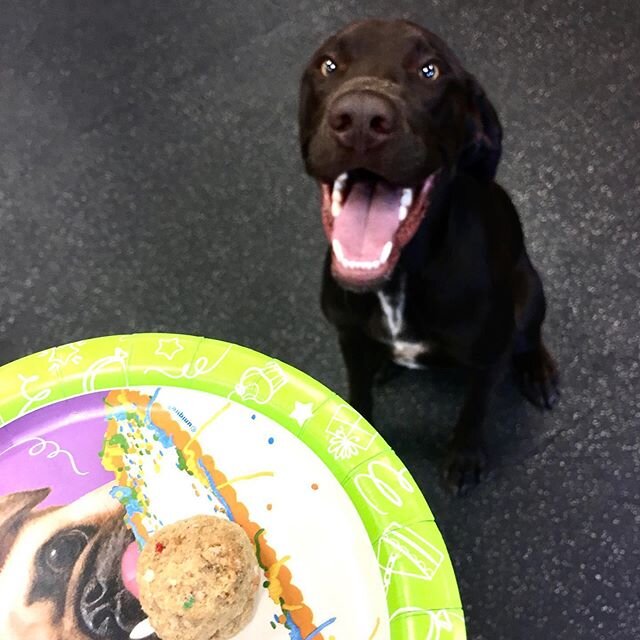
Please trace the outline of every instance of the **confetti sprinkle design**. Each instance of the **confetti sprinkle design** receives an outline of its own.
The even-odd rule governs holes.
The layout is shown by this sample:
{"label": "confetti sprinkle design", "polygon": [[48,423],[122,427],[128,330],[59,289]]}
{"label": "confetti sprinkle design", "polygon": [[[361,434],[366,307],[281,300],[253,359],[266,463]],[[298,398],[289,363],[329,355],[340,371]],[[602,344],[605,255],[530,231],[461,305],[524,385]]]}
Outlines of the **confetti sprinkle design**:
{"label": "confetti sprinkle design", "polygon": [[379,617],[376,621],[375,627],[374,628],[369,638],[369,640],[374,640],[375,637],[380,627],[380,621]]}
{"label": "confetti sprinkle design", "polygon": [[[111,492],[124,506],[127,514],[126,519],[140,545],[144,545],[150,533],[144,524],[151,515],[143,474],[135,475],[127,471],[141,455],[149,455],[160,448],[166,452],[175,450],[177,468],[194,478],[204,489],[210,491],[220,504],[225,516],[238,523],[255,542],[258,561],[265,574],[265,586],[271,599],[281,611],[278,622],[288,630],[291,640],[323,640],[322,629],[331,624],[333,620],[314,625],[312,609],[305,603],[303,593],[293,584],[293,577],[286,565],[287,557],[279,558],[276,552],[269,544],[264,531],[259,525],[251,521],[246,506],[238,500],[232,482],[217,467],[212,457],[204,454],[198,441],[190,433],[183,431],[170,412],[156,402],[158,390],[152,397],[134,390],[113,390],[106,396],[107,426],[101,458],[104,468],[115,473],[116,486]],[[192,600],[185,600],[185,609],[193,605]],[[126,434],[124,441],[118,434]]]}

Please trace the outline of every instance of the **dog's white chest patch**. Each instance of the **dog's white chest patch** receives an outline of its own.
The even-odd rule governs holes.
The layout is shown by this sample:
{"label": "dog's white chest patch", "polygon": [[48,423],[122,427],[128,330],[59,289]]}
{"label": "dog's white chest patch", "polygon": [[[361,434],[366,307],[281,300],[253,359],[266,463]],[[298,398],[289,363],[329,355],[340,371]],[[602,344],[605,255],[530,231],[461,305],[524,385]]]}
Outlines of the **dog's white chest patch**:
{"label": "dog's white chest patch", "polygon": [[429,353],[429,347],[427,343],[421,342],[395,341],[392,344],[394,362],[399,365],[414,369],[418,369],[422,368],[422,364],[418,360],[419,356]]}
{"label": "dog's white chest patch", "polygon": [[384,341],[392,348],[392,357],[395,363],[409,368],[418,369],[422,366],[418,361],[419,356],[429,352],[429,345],[425,342],[410,340],[404,337],[406,330],[405,307],[405,291],[403,283],[398,294],[392,296],[381,292],[377,293],[381,308],[385,327],[388,333],[388,339]]}
{"label": "dog's white chest patch", "polygon": [[397,296],[392,296],[379,292],[378,296],[384,317],[385,322],[392,341],[399,337],[403,331],[404,325],[405,291],[402,287]]}

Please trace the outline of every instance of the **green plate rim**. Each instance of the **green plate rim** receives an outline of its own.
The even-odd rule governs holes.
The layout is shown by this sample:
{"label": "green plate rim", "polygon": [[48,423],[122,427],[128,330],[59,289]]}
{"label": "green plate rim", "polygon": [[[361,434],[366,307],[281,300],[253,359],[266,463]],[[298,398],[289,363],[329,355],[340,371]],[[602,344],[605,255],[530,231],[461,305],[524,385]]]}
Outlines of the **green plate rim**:
{"label": "green plate rim", "polygon": [[466,636],[463,612],[453,567],[444,542],[425,499],[406,467],[372,426],[342,399],[316,380],[292,366],[248,348],[219,340],[174,333],[139,333],[106,336],[69,343],[29,355],[0,367],[0,428],[28,413],[71,397],[108,389],[155,385],[196,389],[226,396],[245,406],[263,413],[298,437],[318,455],[344,488],[359,514],[377,556],[387,596],[393,640],[419,640],[436,631],[439,639],[464,640]]}

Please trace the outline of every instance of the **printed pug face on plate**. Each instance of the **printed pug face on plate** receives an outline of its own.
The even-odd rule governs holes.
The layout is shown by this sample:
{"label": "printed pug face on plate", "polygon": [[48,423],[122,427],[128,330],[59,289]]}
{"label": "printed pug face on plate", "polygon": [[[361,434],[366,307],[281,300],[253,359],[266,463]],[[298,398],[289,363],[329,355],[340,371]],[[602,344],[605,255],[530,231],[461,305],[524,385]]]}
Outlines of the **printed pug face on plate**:
{"label": "printed pug face on plate", "polygon": [[110,483],[65,506],[37,508],[50,492],[48,488],[16,493],[0,497],[0,636],[4,640],[128,640],[131,631],[145,616],[137,600],[124,586],[121,574],[121,558],[134,537],[124,524],[122,507],[109,496]]}

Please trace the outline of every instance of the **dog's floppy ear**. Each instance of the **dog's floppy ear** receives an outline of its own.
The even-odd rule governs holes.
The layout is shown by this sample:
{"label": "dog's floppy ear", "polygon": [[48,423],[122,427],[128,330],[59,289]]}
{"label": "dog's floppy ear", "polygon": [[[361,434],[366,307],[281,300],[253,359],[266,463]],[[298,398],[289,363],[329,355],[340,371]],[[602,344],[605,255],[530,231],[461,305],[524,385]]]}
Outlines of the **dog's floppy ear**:
{"label": "dog's floppy ear", "polygon": [[480,85],[474,77],[469,74],[467,82],[469,99],[466,143],[458,162],[458,168],[462,171],[482,180],[492,180],[496,174],[502,151],[502,128],[496,111]]}
{"label": "dog's floppy ear", "polygon": [[0,497],[0,569],[2,568],[20,530],[33,509],[41,502],[45,499],[50,492],[49,488],[15,493]]}

